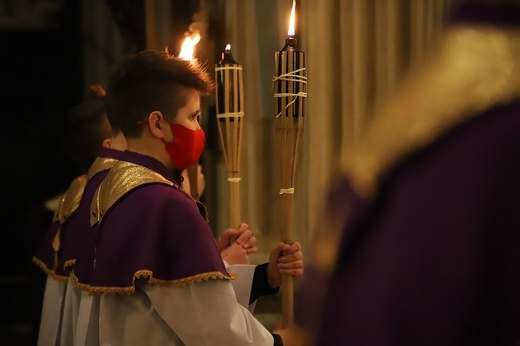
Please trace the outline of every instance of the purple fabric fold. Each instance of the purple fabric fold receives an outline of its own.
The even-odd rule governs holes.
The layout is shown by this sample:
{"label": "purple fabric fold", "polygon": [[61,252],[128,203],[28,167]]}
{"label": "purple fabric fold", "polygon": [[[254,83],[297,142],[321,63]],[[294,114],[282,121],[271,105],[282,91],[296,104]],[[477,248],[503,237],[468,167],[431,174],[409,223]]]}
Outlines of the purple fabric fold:
{"label": "purple fabric fold", "polygon": [[[78,284],[83,288],[96,293],[124,292],[132,293],[135,279],[143,277],[155,284],[169,285],[187,284],[188,282],[211,278],[229,278],[217,246],[215,238],[204,216],[200,213],[196,202],[175,184],[171,186],[161,183],[149,183],[133,189],[125,194],[107,211],[100,223],[91,228],[90,237],[82,255],[77,261],[75,273]],[[168,180],[173,181],[170,171],[161,163],[150,157],[126,150],[122,160],[143,166],[160,174]]]}
{"label": "purple fabric fold", "polygon": [[[89,226],[90,206],[93,194],[108,172],[108,169],[96,173],[90,178],[85,187],[78,209],[62,224],[58,221],[52,223],[40,244],[34,256],[40,266],[49,274],[54,276],[58,279],[66,280],[71,272],[65,268],[65,264],[74,264],[78,255],[83,249],[88,238],[89,234]],[[103,158],[119,160],[123,156],[123,152],[118,150],[107,148],[101,148],[99,152],[98,158]],[[52,245],[54,239],[59,230],[60,250],[56,253]]]}

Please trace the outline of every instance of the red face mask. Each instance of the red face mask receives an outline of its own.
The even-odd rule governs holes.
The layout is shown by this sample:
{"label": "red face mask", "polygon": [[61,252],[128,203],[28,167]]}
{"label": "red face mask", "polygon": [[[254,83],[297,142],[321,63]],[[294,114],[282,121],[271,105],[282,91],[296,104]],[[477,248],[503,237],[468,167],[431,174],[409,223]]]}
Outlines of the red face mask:
{"label": "red face mask", "polygon": [[171,131],[174,137],[173,142],[166,142],[162,137],[161,139],[165,144],[165,148],[175,168],[180,169],[185,169],[195,164],[199,159],[204,149],[205,143],[205,136],[204,132],[201,128],[197,130],[193,130],[181,125],[172,123],[165,118],[165,119],[170,125]]}

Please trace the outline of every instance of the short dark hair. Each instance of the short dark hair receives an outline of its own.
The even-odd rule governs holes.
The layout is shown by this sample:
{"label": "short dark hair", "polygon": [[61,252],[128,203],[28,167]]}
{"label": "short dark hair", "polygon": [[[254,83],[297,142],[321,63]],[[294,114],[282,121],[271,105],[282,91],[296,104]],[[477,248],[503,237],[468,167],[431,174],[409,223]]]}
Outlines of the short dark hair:
{"label": "short dark hair", "polygon": [[197,60],[188,61],[174,56],[167,51],[156,51],[149,50],[125,56],[113,68],[107,88],[107,94],[106,99],[108,116],[111,123],[122,131],[127,138],[138,137],[143,127],[136,124],[141,120],[144,120],[152,111],[161,111],[167,118],[173,118],[181,107],[187,103],[186,94],[183,89],[195,89],[202,95],[207,95],[212,91],[214,84],[208,73]]}
{"label": "short dark hair", "polygon": [[105,95],[104,91],[100,86],[91,87],[91,94],[86,97],[84,101],[68,109],[62,118],[59,125],[59,137],[65,151],[80,168],[83,173],[86,173],[98,154],[104,140],[111,137],[111,127],[107,117],[105,103]]}

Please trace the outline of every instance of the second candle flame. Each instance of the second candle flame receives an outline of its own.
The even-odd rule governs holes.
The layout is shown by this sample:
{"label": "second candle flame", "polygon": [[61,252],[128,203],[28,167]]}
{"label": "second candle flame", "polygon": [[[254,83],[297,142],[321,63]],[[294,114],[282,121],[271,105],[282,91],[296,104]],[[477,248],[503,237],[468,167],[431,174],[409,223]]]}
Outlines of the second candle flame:
{"label": "second candle flame", "polygon": [[200,36],[198,33],[191,36],[187,36],[184,41],[182,45],[181,51],[179,55],[180,58],[191,61],[193,58],[194,48],[196,44],[200,41]]}
{"label": "second candle flame", "polygon": [[296,3],[295,0],[293,0],[292,10],[291,12],[289,25],[288,36],[290,37],[294,37],[295,35],[295,7]]}

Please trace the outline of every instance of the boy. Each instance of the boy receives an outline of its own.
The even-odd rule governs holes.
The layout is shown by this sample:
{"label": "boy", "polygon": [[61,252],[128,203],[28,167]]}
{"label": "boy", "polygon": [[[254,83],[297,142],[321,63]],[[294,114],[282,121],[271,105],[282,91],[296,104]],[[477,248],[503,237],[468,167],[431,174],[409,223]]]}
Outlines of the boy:
{"label": "boy", "polygon": [[[213,87],[208,75],[197,63],[175,58],[166,52],[146,51],[122,59],[113,70],[107,90],[107,109],[110,122],[121,128],[128,142],[128,150],[124,152],[124,159],[113,167],[94,195],[92,203],[91,222],[99,236],[95,247],[94,270],[87,276],[77,276],[81,289],[97,294],[95,305],[84,318],[94,321],[84,339],[97,338],[101,344],[149,345],[282,345],[282,338],[267,331],[246,308],[238,304],[230,280],[234,278],[226,269],[216,242],[205,218],[205,210],[180,188],[171,175],[171,168],[184,169],[197,162],[204,148],[205,136],[198,122],[201,95],[207,95]],[[304,272],[300,244],[296,242],[290,245],[282,243],[276,244],[266,268],[268,285],[273,289],[280,284],[281,274],[300,275]]]}

